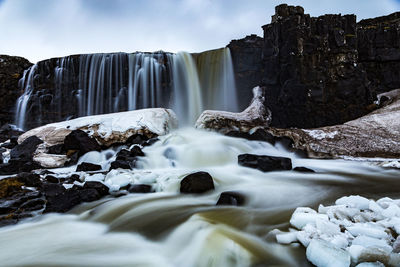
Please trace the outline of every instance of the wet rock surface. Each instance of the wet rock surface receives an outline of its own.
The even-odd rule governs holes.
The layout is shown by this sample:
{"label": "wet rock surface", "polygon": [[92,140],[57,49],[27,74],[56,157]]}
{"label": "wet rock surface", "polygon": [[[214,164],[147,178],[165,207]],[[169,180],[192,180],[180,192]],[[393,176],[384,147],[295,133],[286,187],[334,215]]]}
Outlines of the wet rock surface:
{"label": "wet rock surface", "polygon": [[242,154],[238,156],[238,164],[242,166],[253,168],[260,170],[264,172],[272,171],[287,170],[291,170],[292,168],[291,158],[267,156],[263,155],[246,154]]}
{"label": "wet rock surface", "polygon": [[77,166],[76,170],[77,172],[84,171],[97,171],[102,169],[103,168],[99,165],[91,163],[85,162],[83,162]]}
{"label": "wet rock surface", "polygon": [[222,192],[216,204],[217,205],[223,205],[240,206],[244,205],[245,201],[245,196],[242,194],[238,192],[226,191],[228,192]]}
{"label": "wet rock surface", "polygon": [[185,178],[183,178],[180,184],[180,192],[183,193],[203,193],[214,189],[214,183],[212,178],[210,174],[206,172],[198,172],[187,175]]}

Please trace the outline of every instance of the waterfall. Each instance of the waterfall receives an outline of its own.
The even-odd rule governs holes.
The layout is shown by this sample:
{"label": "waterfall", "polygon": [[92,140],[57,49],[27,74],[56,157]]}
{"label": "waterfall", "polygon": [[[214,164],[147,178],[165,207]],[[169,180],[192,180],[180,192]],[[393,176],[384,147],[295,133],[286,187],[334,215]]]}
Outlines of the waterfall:
{"label": "waterfall", "polygon": [[32,93],[34,86],[33,82],[35,73],[38,65],[34,65],[29,68],[29,69],[24,71],[24,75],[23,76],[19,82],[19,86],[20,88],[24,88],[24,93],[18,98],[16,108],[16,126],[21,129],[25,128],[24,127],[26,111],[28,102]]}
{"label": "waterfall", "polygon": [[231,111],[237,111],[236,93],[231,56],[228,47],[196,54],[181,52],[175,54],[163,52],[145,53],[139,52],[130,54],[126,53],[113,53],[87,54],[47,60],[39,62],[26,71],[20,82],[20,88],[24,90],[23,95],[18,99],[16,107],[16,124],[19,128],[28,129],[44,124],[76,117],[155,107],[173,108],[183,125],[193,124],[204,109],[215,109]]}

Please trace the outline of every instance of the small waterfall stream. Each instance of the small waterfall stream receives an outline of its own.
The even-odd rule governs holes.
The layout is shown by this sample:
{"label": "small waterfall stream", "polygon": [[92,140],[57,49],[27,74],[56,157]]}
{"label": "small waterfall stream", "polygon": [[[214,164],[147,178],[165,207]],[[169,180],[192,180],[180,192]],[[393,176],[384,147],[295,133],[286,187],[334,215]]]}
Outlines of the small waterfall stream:
{"label": "small waterfall stream", "polygon": [[204,108],[237,111],[236,91],[231,56],[228,47],[193,55],[185,52],[180,52],[176,54],[162,52],[148,53],[133,53],[87,54],[76,56],[72,56],[40,62],[30,68],[21,80],[21,87],[24,91],[23,95],[19,98],[16,107],[16,124],[19,128],[28,129],[47,123],[65,120],[69,118],[154,107],[162,107],[174,109],[183,125],[193,124]]}

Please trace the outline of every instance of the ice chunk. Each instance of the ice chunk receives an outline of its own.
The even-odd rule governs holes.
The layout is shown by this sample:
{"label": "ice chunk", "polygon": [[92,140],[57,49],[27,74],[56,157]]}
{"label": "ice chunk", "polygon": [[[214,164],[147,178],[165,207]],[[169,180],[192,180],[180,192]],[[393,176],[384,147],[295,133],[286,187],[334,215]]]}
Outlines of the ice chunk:
{"label": "ice chunk", "polygon": [[328,220],[319,218],[317,218],[316,221],[316,226],[319,232],[331,235],[339,234],[340,232],[340,227],[336,224],[333,223]]}
{"label": "ice chunk", "polygon": [[350,207],[357,208],[363,210],[368,209],[369,207],[369,200],[365,198],[358,195],[354,196],[343,197],[337,200],[336,200],[335,204],[338,205],[347,205]]}
{"label": "ice chunk", "polygon": [[319,267],[341,267],[350,266],[351,261],[350,260],[350,256],[349,252],[339,248],[328,242],[320,239],[312,239],[306,251],[307,259],[315,265]]}
{"label": "ice chunk", "polygon": [[359,245],[365,247],[365,248],[370,247],[380,248],[384,250],[384,251],[388,251],[390,252],[392,251],[392,247],[388,245],[388,243],[384,240],[370,237],[361,235],[359,236],[357,236],[352,242],[353,245]]}
{"label": "ice chunk", "polygon": [[365,262],[361,263],[355,266],[358,267],[385,267],[385,265],[383,263],[379,262]]}
{"label": "ice chunk", "polygon": [[297,208],[289,222],[294,226],[299,229],[302,229],[305,225],[310,224],[311,224],[315,225],[317,219],[328,220],[328,216],[325,214],[320,214],[316,213],[316,211],[311,209],[307,209],[307,210],[303,208],[302,210],[298,210]]}
{"label": "ice chunk", "polygon": [[400,217],[400,207],[395,204],[389,204],[389,205],[386,209],[382,211],[382,215],[387,218],[398,217]]}
{"label": "ice chunk", "polygon": [[371,237],[376,238],[387,238],[388,236],[386,232],[385,233],[385,229],[378,226],[373,226],[368,224],[364,224],[358,223],[360,224],[354,224],[353,226],[347,227],[345,228],[354,236],[358,236],[362,235]]}
{"label": "ice chunk", "polygon": [[276,237],[277,242],[283,244],[289,244],[297,241],[297,232],[288,232],[290,233],[277,234]]}

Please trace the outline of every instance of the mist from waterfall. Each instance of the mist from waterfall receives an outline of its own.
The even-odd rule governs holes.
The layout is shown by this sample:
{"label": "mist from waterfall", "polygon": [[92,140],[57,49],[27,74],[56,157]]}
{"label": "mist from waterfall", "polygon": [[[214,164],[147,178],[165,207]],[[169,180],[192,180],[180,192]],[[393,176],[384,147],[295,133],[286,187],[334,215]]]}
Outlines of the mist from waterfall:
{"label": "mist from waterfall", "polygon": [[[16,126],[22,129],[30,128],[54,121],[61,121],[69,118],[147,108],[158,107],[172,108],[177,114],[181,125],[192,125],[204,109],[214,109],[230,111],[237,111],[236,91],[232,61],[229,48],[222,48],[197,54],[182,52],[175,54],[163,52],[147,53],[136,52],[131,54],[125,53],[87,54],[76,56],[70,56],[58,59],[40,62],[30,68],[21,79],[21,88],[24,92],[17,102],[16,111]],[[43,74],[46,70],[50,70],[47,76]],[[46,120],[44,116],[53,116]],[[29,121],[28,128],[25,121]],[[43,88],[44,84],[48,87]]]}

